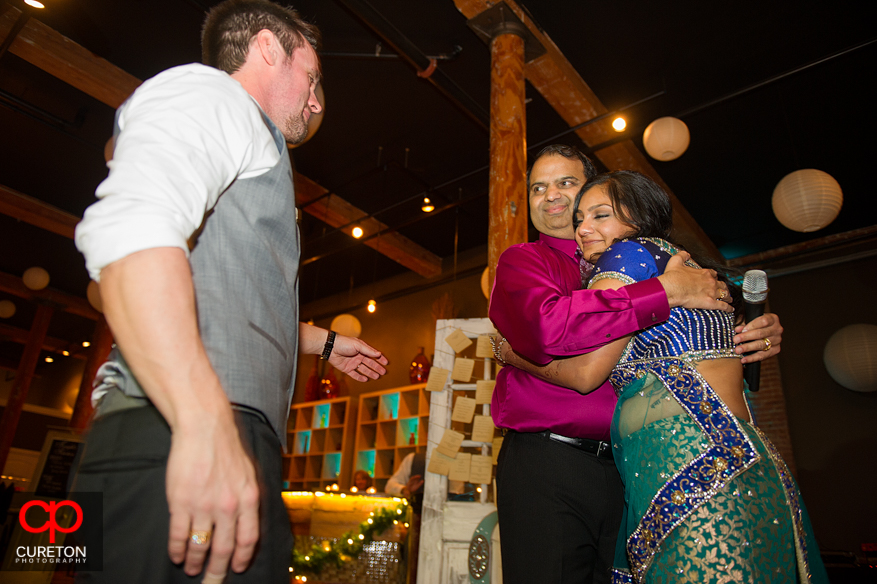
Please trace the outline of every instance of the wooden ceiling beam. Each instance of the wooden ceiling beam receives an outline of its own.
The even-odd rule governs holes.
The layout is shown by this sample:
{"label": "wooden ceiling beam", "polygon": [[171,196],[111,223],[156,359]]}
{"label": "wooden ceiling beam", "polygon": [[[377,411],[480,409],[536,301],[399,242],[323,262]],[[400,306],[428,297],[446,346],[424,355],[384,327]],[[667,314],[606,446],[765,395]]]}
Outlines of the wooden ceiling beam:
{"label": "wooden ceiling beam", "polygon": [[[31,18],[11,44],[9,50],[16,55],[115,109],[140,85],[141,81],[45,25]],[[398,233],[389,232],[364,243],[377,251],[421,275],[431,277],[441,273],[441,258]],[[329,206],[322,200],[304,209],[309,213],[325,221],[334,228],[368,216],[365,212],[333,195]],[[0,211],[28,221],[12,213],[26,215],[35,220],[46,221],[34,214],[33,205],[25,205],[24,196],[12,191],[17,197],[0,193]],[[319,197],[328,191],[317,183],[296,172],[295,177],[297,201],[302,204]],[[10,7],[0,15],[0,40],[8,35],[20,14],[19,10]],[[361,225],[369,234],[389,228],[375,219],[364,219]],[[59,221],[60,216],[55,216],[53,226],[58,227],[70,218]],[[4,203],[10,197],[14,203]]]}
{"label": "wooden ceiling beam", "polygon": [[[66,350],[70,353],[70,357],[84,360],[87,359],[87,349],[84,349],[79,343],[71,342],[52,337],[46,336],[42,346],[43,350],[59,353]],[[10,341],[21,344],[26,344],[28,340],[29,332],[28,330],[18,328],[4,323],[0,323],[0,339]]]}
{"label": "wooden ceiling beam", "polygon": [[[333,227],[343,227],[355,222],[362,228],[366,236],[383,231],[379,237],[374,237],[363,242],[366,245],[415,272],[427,278],[435,277],[441,273],[441,258],[396,231],[387,231],[390,227],[371,217],[364,211],[354,206],[335,195],[325,196],[328,190],[299,173],[295,173],[295,192],[297,205],[303,206],[306,212]],[[353,224],[344,230],[349,234],[352,230]]]}
{"label": "wooden ceiling beam", "polygon": [[[525,65],[525,76],[562,118],[572,127],[609,112],[551,39],[514,0],[504,0],[507,6],[545,48],[546,52]],[[631,141],[627,140],[596,151],[595,155],[610,170],[624,169],[637,171],[650,177],[669,193],[674,209],[674,231],[678,242],[688,249],[718,259],[723,259],[715,245],[689,213],[647,159]],[[590,124],[576,131],[580,138],[589,146],[595,146],[617,137],[616,133],[610,129],[611,119],[607,119],[605,123]],[[492,0],[453,0],[458,9],[466,18],[471,19],[494,6],[496,2]]]}
{"label": "wooden ceiling beam", "polygon": [[15,219],[72,239],[74,235],[74,229],[80,218],[41,201],[0,184],[0,212]]}
{"label": "wooden ceiling beam", "polygon": [[5,273],[0,272],[0,291],[8,293],[25,299],[48,304],[55,308],[92,320],[97,320],[102,316],[86,300],[51,288],[34,291],[26,287],[21,278]]}
{"label": "wooden ceiling beam", "polygon": [[[115,109],[141,84],[140,80],[100,57],[32,17],[9,46],[10,52]],[[10,7],[0,17],[0,38],[5,38],[12,29],[21,12],[17,9]]]}

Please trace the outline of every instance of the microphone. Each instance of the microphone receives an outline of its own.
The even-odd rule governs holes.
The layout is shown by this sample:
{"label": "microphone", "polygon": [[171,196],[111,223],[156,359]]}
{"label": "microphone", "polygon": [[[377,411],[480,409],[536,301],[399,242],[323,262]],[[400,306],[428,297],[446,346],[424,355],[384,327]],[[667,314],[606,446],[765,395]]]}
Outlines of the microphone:
{"label": "microphone", "polygon": [[[768,290],[768,282],[766,272],[759,270],[749,270],[744,275],[743,287],[744,313],[745,322],[749,323],[764,313]],[[744,377],[751,392],[759,391],[760,371],[760,362],[744,364]]]}

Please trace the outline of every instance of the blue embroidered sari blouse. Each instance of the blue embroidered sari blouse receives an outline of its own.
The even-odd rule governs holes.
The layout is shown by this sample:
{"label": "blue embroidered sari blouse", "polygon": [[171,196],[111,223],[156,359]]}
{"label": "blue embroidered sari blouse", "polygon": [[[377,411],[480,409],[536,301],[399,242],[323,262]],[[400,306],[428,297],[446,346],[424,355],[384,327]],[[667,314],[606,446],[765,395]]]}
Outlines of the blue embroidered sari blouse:
{"label": "blue embroidered sari blouse", "polygon": [[[620,362],[675,356],[691,361],[729,357],[740,357],[734,353],[733,336],[734,332],[733,315],[722,311],[674,308],[668,321],[649,328],[634,337],[623,353]],[[666,267],[668,261],[677,250],[665,240],[644,238],[634,241],[623,241],[614,244],[603,253],[596,265],[590,285],[604,278],[618,279],[628,285],[661,275]]]}

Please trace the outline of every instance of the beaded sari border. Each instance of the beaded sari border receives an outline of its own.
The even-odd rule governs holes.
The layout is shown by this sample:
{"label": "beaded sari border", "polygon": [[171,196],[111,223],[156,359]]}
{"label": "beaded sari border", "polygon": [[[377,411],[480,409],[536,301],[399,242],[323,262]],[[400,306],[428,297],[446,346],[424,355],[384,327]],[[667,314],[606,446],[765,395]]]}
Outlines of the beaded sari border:
{"label": "beaded sari border", "polygon": [[[761,457],[738,421],[718,395],[695,369],[683,358],[665,358],[646,361],[649,371],[660,380],[667,390],[696,423],[710,444],[708,448],[669,479],[655,495],[637,527],[627,540],[626,547],[633,581],[641,582],[661,544],[671,532],[702,504],[710,499],[732,479],[759,461]],[[612,376],[612,382],[617,387],[626,386],[636,378],[643,378],[648,372],[629,363],[618,365]],[[645,363],[638,360],[637,365],[641,366]]]}
{"label": "beaded sari border", "polygon": [[761,440],[780,478],[783,488],[785,497],[790,513],[794,528],[796,553],[799,572],[802,583],[810,582],[812,578],[809,563],[806,537],[800,493],[795,484],[791,473],[775,446],[763,432],[757,426],[751,425]]}

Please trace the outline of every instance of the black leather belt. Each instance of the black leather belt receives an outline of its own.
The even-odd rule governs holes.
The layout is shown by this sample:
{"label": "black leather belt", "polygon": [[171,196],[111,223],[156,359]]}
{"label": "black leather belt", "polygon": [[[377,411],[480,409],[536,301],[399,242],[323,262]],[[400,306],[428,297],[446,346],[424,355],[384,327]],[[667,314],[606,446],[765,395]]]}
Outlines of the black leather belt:
{"label": "black leather belt", "polygon": [[557,442],[563,443],[588,453],[593,454],[600,458],[612,460],[613,456],[611,444],[607,442],[584,438],[576,438],[568,437],[547,431],[544,431],[536,434]]}

